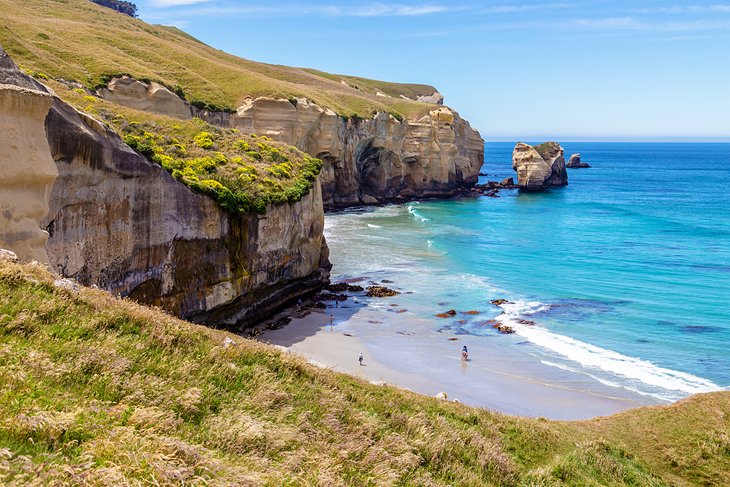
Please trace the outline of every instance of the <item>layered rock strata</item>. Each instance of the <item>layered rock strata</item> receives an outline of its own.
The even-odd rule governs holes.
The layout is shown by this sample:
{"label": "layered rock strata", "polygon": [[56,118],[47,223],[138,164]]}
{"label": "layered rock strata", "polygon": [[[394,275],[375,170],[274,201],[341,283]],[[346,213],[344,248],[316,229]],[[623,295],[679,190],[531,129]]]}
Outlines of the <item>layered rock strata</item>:
{"label": "layered rock strata", "polygon": [[563,148],[555,142],[547,142],[534,147],[524,143],[518,143],[513,152],[513,169],[517,172],[519,189],[525,191],[541,191],[553,187],[568,185],[568,179]]}
{"label": "layered rock strata", "polygon": [[45,131],[44,120],[54,100],[48,93],[7,84],[0,84],[0,161],[0,248],[12,249],[22,261],[34,260],[47,263],[49,259],[46,251],[47,233],[42,227],[42,221],[47,214],[51,188],[58,175],[55,163],[51,157]]}
{"label": "layered rock strata", "polygon": [[111,81],[108,87],[99,91],[100,96],[127,106],[183,118],[195,116],[217,125],[236,128],[247,134],[265,135],[296,147],[324,161],[321,180],[325,208],[332,209],[365,204],[376,204],[414,198],[453,196],[458,189],[475,185],[484,157],[484,142],[477,131],[447,107],[436,108],[417,120],[400,121],[386,113],[379,113],[369,119],[344,119],[331,110],[323,108],[304,99],[291,100],[263,98],[248,101],[232,114],[200,110],[188,104],[167,89],[153,83],[148,84],[128,78],[119,78]]}
{"label": "layered rock strata", "polygon": [[[262,319],[282,306],[318,289],[328,280],[330,266],[327,247],[323,235],[324,216],[319,183],[299,202],[267,208],[267,214],[232,215],[224,211],[210,198],[196,193],[174,179],[162,168],[131,150],[116,133],[94,119],[77,111],[56,97],[46,120],[45,133],[38,150],[49,150],[59,175],[50,194],[49,211],[43,222],[50,236],[47,244],[48,258],[53,269],[86,285],[94,284],[112,292],[163,308],[186,319],[246,327]],[[0,82],[46,91],[45,87],[19,72],[6,55],[0,50]],[[7,114],[10,124],[17,123],[12,112]]]}

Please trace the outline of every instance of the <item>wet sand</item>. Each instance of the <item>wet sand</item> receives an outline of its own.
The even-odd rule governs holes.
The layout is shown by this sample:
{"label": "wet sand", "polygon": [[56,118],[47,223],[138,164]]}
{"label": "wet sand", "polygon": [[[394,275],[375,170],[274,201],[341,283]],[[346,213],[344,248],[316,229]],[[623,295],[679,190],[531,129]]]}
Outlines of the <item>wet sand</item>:
{"label": "wet sand", "polygon": [[[351,298],[337,308],[314,310],[305,318],[294,318],[290,324],[278,330],[265,330],[258,340],[281,346],[319,366],[356,376],[372,382],[380,381],[430,396],[445,392],[450,400],[457,399],[463,403],[515,415],[564,419],[582,419],[611,414],[634,407],[657,403],[653,399],[621,388],[611,387],[581,374],[541,364],[535,357],[500,343],[500,336],[477,337],[436,332],[431,322],[405,313],[397,315],[392,308],[364,306]],[[462,345],[469,347],[469,361],[459,359]],[[357,362],[360,352],[364,355],[363,366]],[[329,326],[331,312],[334,316],[334,326]]]}

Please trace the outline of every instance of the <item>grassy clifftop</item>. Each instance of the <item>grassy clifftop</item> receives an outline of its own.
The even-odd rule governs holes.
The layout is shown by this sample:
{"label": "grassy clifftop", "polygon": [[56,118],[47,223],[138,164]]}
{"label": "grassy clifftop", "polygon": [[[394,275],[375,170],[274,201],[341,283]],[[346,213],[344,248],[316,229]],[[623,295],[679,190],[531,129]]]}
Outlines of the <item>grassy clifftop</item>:
{"label": "grassy clifftop", "polygon": [[53,277],[41,268],[0,261],[0,484],[58,484],[111,485],[140,484],[331,485],[727,485],[730,481],[730,393],[704,394],[665,408],[645,408],[591,421],[562,422],[512,417],[424,397],[395,388],[374,386],[348,376],[315,368],[277,349],[222,332],[187,323],[97,290],[81,288],[79,293],[54,287]]}
{"label": "grassy clifftop", "polygon": [[124,107],[90,95],[81,88],[72,89],[51,79],[45,82],[63,99],[78,109],[102,121],[116,131],[130,147],[167,170],[179,181],[197,191],[212,197],[226,210],[234,213],[255,211],[264,214],[267,205],[298,201],[310,191],[322,167],[321,161],[304,153],[293,147],[262,136],[240,134],[239,130],[216,127],[199,119],[183,120]]}
{"label": "grassy clifftop", "polygon": [[[430,94],[435,90],[429,86],[391,83],[337,76],[310,70],[258,63],[230,55],[210,47],[175,28],[152,25],[84,0],[0,0],[3,15],[0,21],[0,43],[16,62],[25,68],[52,77],[78,81],[90,88],[97,86],[110,75],[128,73],[139,79],[145,78],[161,82],[173,88],[181,87],[189,102],[200,102],[226,108],[237,108],[246,97],[265,96],[307,98],[344,116],[368,117],[375,111],[382,111],[405,117],[413,117],[427,112],[432,105],[401,99],[401,95],[412,97],[419,94]],[[392,97],[386,98],[374,94],[378,90]]]}

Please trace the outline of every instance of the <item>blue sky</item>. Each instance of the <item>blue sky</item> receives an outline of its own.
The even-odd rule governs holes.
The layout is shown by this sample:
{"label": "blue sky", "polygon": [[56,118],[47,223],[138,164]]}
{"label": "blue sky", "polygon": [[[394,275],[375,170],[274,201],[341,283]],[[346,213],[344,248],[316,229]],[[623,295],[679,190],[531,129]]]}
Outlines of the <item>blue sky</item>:
{"label": "blue sky", "polygon": [[297,2],[213,0],[137,0],[142,20],[177,26],[214,47],[250,59],[270,63],[317,68],[325,71],[393,81],[433,84],[445,95],[447,104],[461,113],[488,139],[650,139],[668,137],[717,137],[730,139],[730,3],[651,1],[549,1],[439,2],[301,1]]}

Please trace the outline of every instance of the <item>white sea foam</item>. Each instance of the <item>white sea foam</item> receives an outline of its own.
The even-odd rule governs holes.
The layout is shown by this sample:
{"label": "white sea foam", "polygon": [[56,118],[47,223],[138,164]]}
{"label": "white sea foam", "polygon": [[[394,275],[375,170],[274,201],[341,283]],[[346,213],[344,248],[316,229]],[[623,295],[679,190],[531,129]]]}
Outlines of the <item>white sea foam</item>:
{"label": "white sea foam", "polygon": [[[579,341],[570,337],[554,333],[542,327],[521,324],[516,320],[549,309],[549,305],[537,302],[519,301],[503,305],[504,314],[498,319],[514,328],[517,334],[528,339],[532,343],[577,363],[589,371],[592,370],[607,372],[617,376],[639,382],[651,387],[686,394],[709,392],[721,390],[720,386],[706,379],[687,373],[664,368],[645,360],[628,356]],[[636,391],[653,395],[650,391]],[[589,374],[595,378],[595,374]],[[605,379],[600,380],[605,383]]]}
{"label": "white sea foam", "polygon": [[408,211],[414,218],[423,223],[427,222],[430,220],[428,218],[424,217],[417,212],[414,205],[417,203],[412,203],[407,206]]}
{"label": "white sea foam", "polygon": [[369,224],[368,222],[367,226],[370,228],[376,228],[374,229],[382,228],[382,226],[373,224]]}

